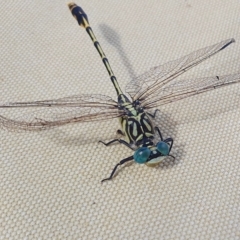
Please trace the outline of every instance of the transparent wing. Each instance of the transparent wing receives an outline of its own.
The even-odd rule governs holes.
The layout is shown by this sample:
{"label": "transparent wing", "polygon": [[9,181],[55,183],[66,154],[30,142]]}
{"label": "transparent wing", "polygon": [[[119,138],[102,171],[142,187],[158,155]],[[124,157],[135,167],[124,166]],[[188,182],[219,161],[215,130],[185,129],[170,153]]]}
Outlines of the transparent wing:
{"label": "transparent wing", "polygon": [[222,50],[228,46],[236,40],[233,39],[228,39],[221,42],[211,46],[200,49],[189,54],[176,60],[172,61],[151,69],[151,70],[143,74],[129,82],[126,87],[126,92],[131,96],[134,101],[138,99],[141,101],[152,97],[153,92],[161,91],[161,88],[170,83],[174,79],[178,76],[185,72],[189,69],[193,67]]}
{"label": "transparent wing", "polygon": [[184,98],[188,97],[218,88],[231,84],[240,82],[240,73],[234,73],[236,74],[221,76],[208,77],[202,78],[192,79],[176,80],[167,85],[156,91],[151,95],[151,99],[146,99],[141,102],[142,106],[147,109],[152,108],[163,105],[180,100]]}
{"label": "transparent wing", "polygon": [[[31,131],[37,131],[64,125],[72,123],[94,121],[106,120],[118,117],[124,114],[118,110],[117,103],[108,96],[100,95],[91,95],[86,94],[84,95],[77,95],[53,100],[49,100],[29,102],[21,102],[7,103],[0,105],[0,109],[5,110],[11,110],[15,109],[17,113],[15,117],[8,118],[0,115],[0,127],[12,131],[20,130]],[[36,108],[40,108],[40,109],[36,111]]]}

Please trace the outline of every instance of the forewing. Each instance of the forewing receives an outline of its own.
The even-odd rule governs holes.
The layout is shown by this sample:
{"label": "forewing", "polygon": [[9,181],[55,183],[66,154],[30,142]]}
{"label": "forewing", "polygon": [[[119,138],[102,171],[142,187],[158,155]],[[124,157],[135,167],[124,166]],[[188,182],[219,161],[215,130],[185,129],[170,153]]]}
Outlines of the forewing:
{"label": "forewing", "polygon": [[212,56],[222,50],[235,41],[234,39],[228,39],[221,42],[208,47],[202,48],[176,60],[172,61],[151,69],[151,70],[143,74],[129,82],[126,87],[126,92],[131,96],[134,101],[138,99],[141,101],[149,97],[156,91],[164,86],[169,83],[178,76],[185,72],[189,69],[197,65],[206,59]]}
{"label": "forewing", "polygon": [[221,76],[208,77],[202,78],[192,79],[176,80],[170,84],[169,84],[154,92],[149,99],[146,99],[141,102],[142,106],[147,109],[152,108],[174,102],[184,98],[188,97],[218,88],[231,84],[240,82],[240,73],[236,73],[236,74]]}
{"label": "forewing", "polygon": [[100,95],[92,95],[86,94],[84,95],[77,95],[53,100],[49,100],[29,102],[21,102],[7,103],[0,105],[0,108],[7,110],[16,110],[16,117],[10,118],[5,117],[0,114],[0,127],[12,131],[20,130],[31,131],[38,131],[47,129],[72,123],[83,122],[106,120],[118,117],[124,114],[118,110],[117,103],[108,96]]}

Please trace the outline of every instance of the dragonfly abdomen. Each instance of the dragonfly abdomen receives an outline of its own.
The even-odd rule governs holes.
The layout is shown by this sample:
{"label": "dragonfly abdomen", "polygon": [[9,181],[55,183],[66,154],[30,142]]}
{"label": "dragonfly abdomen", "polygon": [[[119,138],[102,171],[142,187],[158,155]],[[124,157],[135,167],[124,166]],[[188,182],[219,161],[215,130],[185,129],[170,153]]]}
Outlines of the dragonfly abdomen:
{"label": "dragonfly abdomen", "polygon": [[99,42],[98,42],[96,37],[93,32],[92,28],[90,27],[88,19],[86,14],[81,7],[78,6],[74,3],[70,3],[68,4],[70,11],[71,11],[73,16],[75,17],[78,22],[79,25],[85,28],[92,41],[100,56],[107,70],[111,80],[114,86],[117,93],[117,95],[122,94],[122,90],[121,90],[116,78],[111,68],[107,58],[101,47]]}

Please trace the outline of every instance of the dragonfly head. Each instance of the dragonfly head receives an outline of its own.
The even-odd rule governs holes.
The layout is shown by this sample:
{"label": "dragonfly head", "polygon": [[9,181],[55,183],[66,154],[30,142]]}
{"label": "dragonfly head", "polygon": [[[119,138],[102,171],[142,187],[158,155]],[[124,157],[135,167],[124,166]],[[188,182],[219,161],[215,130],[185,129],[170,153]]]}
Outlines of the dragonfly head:
{"label": "dragonfly head", "polygon": [[146,163],[147,165],[156,164],[163,160],[165,157],[169,155],[170,151],[170,147],[167,143],[163,141],[159,141],[155,146],[153,145],[152,141],[149,140],[149,142],[144,143],[142,146],[135,151],[133,156],[135,161],[140,164]]}

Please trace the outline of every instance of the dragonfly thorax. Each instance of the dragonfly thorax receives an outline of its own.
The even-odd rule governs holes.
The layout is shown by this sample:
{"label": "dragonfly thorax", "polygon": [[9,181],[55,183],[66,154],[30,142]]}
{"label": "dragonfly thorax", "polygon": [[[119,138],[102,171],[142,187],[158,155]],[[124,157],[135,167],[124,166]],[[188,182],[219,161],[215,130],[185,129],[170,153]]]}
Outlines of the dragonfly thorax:
{"label": "dragonfly thorax", "polygon": [[137,146],[142,145],[143,141],[143,139],[153,138],[154,132],[153,126],[150,119],[149,118],[145,112],[139,112],[132,106],[133,107],[128,106],[128,108],[125,108],[124,111],[128,111],[126,114],[119,119],[120,121],[121,127],[125,137],[126,141],[131,144],[133,143]]}
{"label": "dragonfly thorax", "polygon": [[120,94],[118,98],[118,107],[119,109],[124,111],[127,116],[132,116],[136,117],[140,114],[144,112],[142,107],[141,106],[139,101],[138,100],[133,102],[130,101],[124,94]]}

